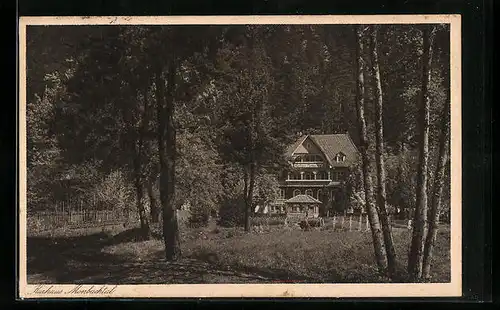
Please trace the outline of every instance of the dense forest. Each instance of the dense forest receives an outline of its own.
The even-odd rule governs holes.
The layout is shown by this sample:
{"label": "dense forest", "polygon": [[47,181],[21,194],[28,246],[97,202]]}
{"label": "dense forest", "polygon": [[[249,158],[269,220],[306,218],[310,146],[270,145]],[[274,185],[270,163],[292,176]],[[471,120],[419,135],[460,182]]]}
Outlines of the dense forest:
{"label": "dense forest", "polygon": [[368,206],[378,265],[383,269],[394,260],[387,220],[389,206],[412,211],[415,217],[409,271],[415,279],[425,276],[425,261],[432,253],[433,220],[450,209],[450,178],[449,158],[450,41],[448,25],[229,25],[225,26],[27,26],[27,135],[28,205],[29,212],[51,208],[54,201],[71,198],[98,201],[91,206],[106,209],[128,209],[138,212],[144,237],[149,239],[151,223],[162,222],[167,260],[181,256],[175,209],[188,202],[192,207],[192,217],[203,221],[213,210],[241,217],[246,230],[250,227],[249,215],[254,204],[274,200],[277,184],[271,176],[285,168],[284,148],[301,134],[349,133],[363,155],[354,172],[353,193],[362,197]]}

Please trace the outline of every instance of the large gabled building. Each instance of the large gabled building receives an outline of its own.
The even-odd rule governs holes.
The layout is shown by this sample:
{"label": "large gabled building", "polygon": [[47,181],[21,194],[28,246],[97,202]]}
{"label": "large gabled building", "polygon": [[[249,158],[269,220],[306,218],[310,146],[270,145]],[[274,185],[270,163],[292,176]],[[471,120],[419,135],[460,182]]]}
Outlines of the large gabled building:
{"label": "large gabled building", "polygon": [[[281,175],[279,180],[280,188],[279,199],[270,206],[271,213],[306,214],[311,217],[318,217],[322,210],[327,210],[333,207],[342,200],[342,187],[351,167],[356,163],[359,157],[359,153],[349,134],[303,135],[294,143],[288,147],[285,154],[289,160],[290,169]],[[304,200],[310,201],[308,205]],[[294,198],[298,195],[300,199]]]}

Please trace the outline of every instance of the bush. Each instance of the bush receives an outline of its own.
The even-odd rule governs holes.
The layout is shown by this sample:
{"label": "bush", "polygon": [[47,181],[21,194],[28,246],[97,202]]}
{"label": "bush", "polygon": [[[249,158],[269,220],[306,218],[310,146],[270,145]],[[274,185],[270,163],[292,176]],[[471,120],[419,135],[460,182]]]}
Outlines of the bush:
{"label": "bush", "polygon": [[252,220],[252,225],[284,225],[286,218],[286,216],[281,215],[283,216],[269,216],[265,217],[263,216],[253,217]]}
{"label": "bush", "polygon": [[208,223],[210,217],[210,213],[206,208],[200,207],[193,207],[190,212],[188,222],[190,227],[194,228],[205,227],[209,224]]}
{"label": "bush", "polygon": [[313,218],[315,219],[302,220],[299,224],[299,225],[302,229],[307,230],[312,227],[319,227],[321,226],[321,222],[320,219],[319,219]]}
{"label": "bush", "polygon": [[[107,175],[99,184],[94,187],[89,196],[89,200],[93,201],[95,204],[94,208],[112,210],[123,210],[132,209],[136,202],[135,190],[133,186],[126,178],[125,174],[121,170],[116,170]],[[94,197],[90,197],[91,194]]]}
{"label": "bush", "polygon": [[219,216],[218,225],[225,227],[233,227],[243,225],[244,219],[244,210],[245,204],[242,196],[234,197],[228,198],[221,202],[221,206],[219,212]]}

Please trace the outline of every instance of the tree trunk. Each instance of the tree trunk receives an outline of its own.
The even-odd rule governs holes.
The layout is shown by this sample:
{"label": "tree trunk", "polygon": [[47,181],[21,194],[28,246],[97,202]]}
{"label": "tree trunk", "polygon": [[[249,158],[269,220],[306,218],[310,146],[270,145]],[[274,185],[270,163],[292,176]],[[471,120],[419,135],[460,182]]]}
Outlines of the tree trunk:
{"label": "tree trunk", "polygon": [[144,199],[143,190],[142,178],[140,176],[140,172],[136,171],[136,179],[135,183],[136,191],[137,207],[139,215],[140,223],[141,236],[143,240],[149,240],[151,236],[151,232],[148,217],[146,213],[144,205],[145,203]]}
{"label": "tree trunk", "polygon": [[177,260],[181,256],[181,252],[176,208],[174,203],[175,187],[175,180],[176,134],[173,121],[175,80],[176,69],[173,60],[171,60],[168,67],[167,86],[167,92],[165,95],[164,86],[164,81],[162,78],[162,68],[158,67],[156,75],[156,82],[158,105],[158,141],[160,165],[160,197],[163,213],[163,234],[165,245],[165,256],[167,261]]}
{"label": "tree trunk", "polygon": [[[158,177],[158,164],[154,159],[151,153],[151,147],[149,143],[146,145],[147,153],[145,149],[144,157],[151,166],[149,170],[146,171],[147,175],[144,179],[144,181],[148,196],[150,204],[150,218],[152,223],[159,223],[159,210],[158,201],[154,194],[154,185],[156,184]],[[144,116],[143,120],[145,120],[142,127],[142,134],[144,137],[148,136],[149,128],[149,122],[152,116],[152,103],[149,102],[149,91],[151,86],[149,82],[145,87],[143,91],[144,97]],[[150,157],[146,159],[146,156]]]}
{"label": "tree trunk", "polygon": [[429,137],[429,112],[430,100],[428,92],[428,87],[431,76],[432,44],[435,28],[430,32],[428,26],[423,29],[423,62],[421,98],[420,119],[420,129],[419,162],[417,178],[416,203],[413,224],[413,229],[411,245],[408,262],[408,271],[411,281],[420,281],[422,276],[423,257],[424,243],[426,238],[427,224],[427,180]]}
{"label": "tree trunk", "polygon": [[357,26],[355,29],[355,34],[357,42],[356,49],[356,60],[357,76],[356,80],[357,84],[356,91],[356,108],[358,117],[359,125],[360,146],[362,159],[362,166],[365,194],[366,211],[367,211],[371,229],[377,266],[382,272],[386,267],[387,263],[382,233],[380,226],[378,214],[375,206],[373,202],[373,194],[372,181],[370,176],[370,172],[368,150],[367,133],[366,124],[364,116],[364,61],[361,53],[363,49],[362,34],[362,26]]}
{"label": "tree trunk", "polygon": [[[141,236],[145,241],[151,238],[151,232],[149,222],[146,212],[143,189],[144,173],[144,144],[145,132],[144,130],[146,123],[147,102],[145,97],[144,99],[145,109],[141,117],[141,125],[139,128],[135,128],[131,134],[131,147],[133,156],[132,165],[133,163],[134,184],[136,191],[136,203],[137,211],[139,216]],[[131,122],[131,112],[128,108],[122,111],[125,122]]]}
{"label": "tree trunk", "polygon": [[150,212],[151,222],[154,223],[158,223],[159,221],[159,217],[160,213],[159,211],[158,202],[154,194],[153,186],[154,184],[154,180],[149,180],[149,182],[147,182],[147,190],[150,202]]}
{"label": "tree trunk", "polygon": [[383,123],[383,96],[377,50],[377,26],[373,25],[370,38],[373,70],[376,85],[375,90],[376,102],[375,113],[376,141],[376,161],[378,185],[377,188],[377,200],[379,215],[381,222],[387,257],[388,271],[390,276],[394,275],[396,264],[396,256],[392,236],[392,231],[387,212],[386,201],[386,177],[384,157],[384,146]]}
{"label": "tree trunk", "polygon": [[423,273],[422,277],[426,279],[430,278],[430,268],[435,241],[437,236],[439,217],[441,206],[441,200],[444,184],[446,165],[448,161],[449,137],[450,126],[449,121],[449,87],[447,93],[447,100],[444,105],[442,115],[442,124],[439,148],[439,154],[438,161],[435,173],[429,215],[430,216],[429,223],[429,230],[425,242],[423,261]]}

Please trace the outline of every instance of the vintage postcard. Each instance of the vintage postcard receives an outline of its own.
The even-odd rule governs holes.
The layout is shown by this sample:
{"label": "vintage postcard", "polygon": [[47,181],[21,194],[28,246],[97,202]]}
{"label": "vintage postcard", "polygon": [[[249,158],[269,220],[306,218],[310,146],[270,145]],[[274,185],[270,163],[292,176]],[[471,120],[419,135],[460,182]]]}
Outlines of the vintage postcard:
{"label": "vintage postcard", "polygon": [[326,15],[320,16],[34,17],[19,18],[19,298],[250,297],[445,297],[462,295],[461,168],[461,25],[460,15]]}

